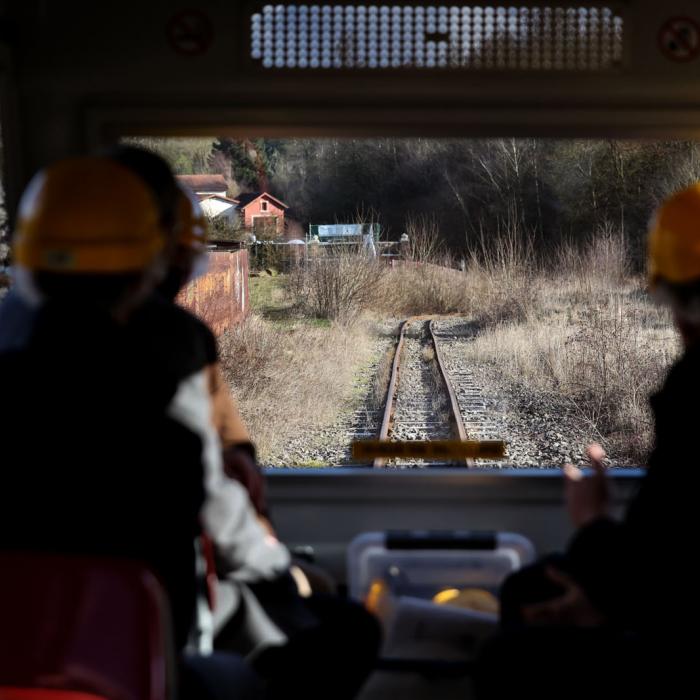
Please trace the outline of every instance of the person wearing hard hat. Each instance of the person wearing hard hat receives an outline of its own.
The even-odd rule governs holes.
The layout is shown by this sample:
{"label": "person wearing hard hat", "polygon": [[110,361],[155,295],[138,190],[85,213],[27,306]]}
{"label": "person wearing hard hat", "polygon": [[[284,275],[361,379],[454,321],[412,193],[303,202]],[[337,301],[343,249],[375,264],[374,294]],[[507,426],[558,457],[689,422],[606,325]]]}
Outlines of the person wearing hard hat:
{"label": "person wearing hard hat", "polygon": [[[275,577],[253,567],[242,552],[238,569],[220,556],[221,541],[215,523],[204,523],[214,543],[218,574],[214,615],[215,647],[253,654],[255,668],[267,681],[267,698],[274,698],[300,694],[310,697],[352,698],[373,666],[379,641],[379,630],[376,621],[358,605],[330,596],[312,598],[307,576],[296,566],[278,567]],[[255,452],[219,368],[216,339],[206,325],[182,309],[188,319],[187,330],[198,342],[198,350],[193,353],[190,346],[163,342],[158,348],[164,363],[188,367],[197,362],[207,380],[210,424],[214,426],[222,444],[225,472],[236,487],[248,489],[247,500],[258,510],[258,537],[273,546],[286,550],[276,539],[267,518],[263,478],[255,462]],[[166,269],[153,297],[153,304],[164,303],[170,306],[184,284],[205,269],[206,243],[206,221],[196,198],[178,186],[167,164],[157,155],[132,146],[120,146],[107,153],[114,161],[127,167],[150,187],[161,209],[160,221],[167,235]]]}
{"label": "person wearing hard hat", "polygon": [[659,301],[669,306],[686,352],[695,350],[700,340],[700,232],[698,225],[700,214],[700,183],[673,195],[659,210],[654,220],[649,237],[648,258],[649,287]]}
{"label": "person wearing hard hat", "polygon": [[[649,289],[657,300],[669,308],[684,351],[669,372],[662,388],[650,400],[655,426],[655,443],[644,478],[622,521],[612,518],[612,502],[602,447],[593,444],[588,450],[592,471],[587,474],[570,464],[564,467],[566,507],[576,532],[566,553],[548,558],[508,579],[502,589],[502,635],[483,651],[479,676],[480,697],[493,698],[531,691],[541,698],[568,697],[614,696],[656,693],[659,698],[685,687],[694,670],[685,635],[698,619],[700,577],[692,560],[697,547],[695,516],[699,465],[694,439],[700,425],[700,182],[668,198],[658,210],[651,224],[648,240]],[[536,672],[543,658],[547,659],[547,668]],[[506,666],[510,674],[498,673]]]}
{"label": "person wearing hard hat", "polygon": [[[210,501],[227,499],[225,508],[204,508],[211,516],[206,529],[223,551],[218,554],[243,576],[250,566],[257,577],[274,577],[287,568],[290,556],[285,548],[260,527],[245,490],[224,477],[220,441],[212,424],[207,367],[211,353],[202,330],[203,324],[183,309],[153,293],[167,275],[173,247],[169,229],[176,219],[168,220],[162,201],[166,186],[154,196],[154,188],[126,166],[103,157],[70,160],[56,164],[34,178],[22,198],[14,243],[15,285],[11,300],[4,300],[14,313],[4,314],[0,307],[0,323],[6,315],[11,322],[0,334],[0,350],[18,348],[27,343],[36,326],[38,313],[46,307],[55,308],[59,299],[68,301],[60,307],[67,316],[98,304],[102,312],[118,323],[129,336],[142,343],[157,370],[153,379],[164,375],[177,386],[171,409],[186,419],[206,423],[193,425],[203,440],[207,483],[212,489]],[[140,230],[146,217],[157,236],[145,242]],[[115,290],[112,304],[100,304],[101,289]],[[148,206],[138,201],[127,185],[145,195]],[[229,516],[238,522],[236,533],[227,532]],[[220,478],[226,484],[222,491],[212,491]],[[205,394],[205,402],[199,405],[199,383]],[[177,401],[193,404],[180,407]],[[187,391],[197,383],[197,390]]]}
{"label": "person wearing hard hat", "polygon": [[[0,350],[0,423],[3,427],[1,483],[6,498],[0,511],[0,548],[129,557],[146,561],[163,581],[171,603],[176,645],[185,647],[193,618],[195,596],[194,541],[202,525],[214,536],[220,561],[237,575],[274,578],[289,567],[289,552],[260,527],[244,488],[224,475],[219,441],[212,424],[203,347],[185,311],[155,298],[152,292],[165,273],[167,238],[153,193],[135,173],[105,157],[67,159],[48,167],[33,177],[20,202],[13,243],[14,281],[12,312],[14,335],[4,332]],[[247,682],[236,667],[235,682]],[[177,354],[190,358],[187,366]]]}
{"label": "person wearing hard hat", "polygon": [[[118,163],[128,168],[146,182],[159,204],[161,224],[167,235],[166,270],[156,289],[157,295],[169,302],[174,302],[179,292],[188,282],[207,271],[207,220],[196,197],[176,181],[168,164],[157,154],[132,145],[120,145],[110,149],[106,155]],[[204,353],[209,387],[212,400],[212,419],[222,444],[225,471],[227,475],[239,481],[246,489],[263,526],[272,534],[266,498],[265,480],[256,462],[256,452],[236,403],[222,375],[219,361],[217,341],[208,326],[190,314],[192,331],[200,340]],[[186,364],[189,359],[179,356]]]}
{"label": "person wearing hard hat", "polygon": [[[256,451],[228,385],[223,376],[219,360],[216,338],[203,323],[202,331],[208,352],[207,376],[212,403],[212,420],[222,443],[224,467],[227,474],[244,485],[264,527],[272,533],[265,492],[265,480],[256,462]],[[167,299],[174,301],[182,289],[192,280],[207,272],[207,220],[197,198],[183,186],[178,185],[177,216],[174,224],[175,234],[175,245],[164,280],[158,285],[158,291]]]}

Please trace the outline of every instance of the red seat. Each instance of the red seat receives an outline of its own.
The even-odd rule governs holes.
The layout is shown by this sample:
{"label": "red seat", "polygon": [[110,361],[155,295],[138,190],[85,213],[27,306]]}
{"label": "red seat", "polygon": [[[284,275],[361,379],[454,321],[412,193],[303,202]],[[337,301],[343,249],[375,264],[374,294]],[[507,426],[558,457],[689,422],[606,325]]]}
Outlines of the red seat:
{"label": "red seat", "polygon": [[143,566],[125,561],[37,554],[0,553],[0,700],[167,700],[172,690],[172,661],[169,619],[163,592],[156,578]]}
{"label": "red seat", "polygon": [[0,700],[104,700],[103,696],[78,691],[66,690],[61,690],[46,688],[26,688],[4,687],[0,687]]}

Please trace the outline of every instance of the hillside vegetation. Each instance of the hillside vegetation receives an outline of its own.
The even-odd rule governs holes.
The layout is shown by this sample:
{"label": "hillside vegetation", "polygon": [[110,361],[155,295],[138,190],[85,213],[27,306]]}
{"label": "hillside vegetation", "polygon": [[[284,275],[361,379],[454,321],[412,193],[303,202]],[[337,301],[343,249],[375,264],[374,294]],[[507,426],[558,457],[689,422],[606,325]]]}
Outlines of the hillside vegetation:
{"label": "hillside vegetation", "polygon": [[643,248],[641,244],[650,216],[661,198],[686,184],[700,179],[700,150],[697,143],[599,140],[491,139],[238,139],[213,137],[208,139],[135,139],[140,144],[161,152],[179,173],[220,172],[229,182],[230,193],[267,190],[291,206],[290,215],[303,224],[373,220],[381,222],[385,237],[396,240],[418,220],[427,218],[438,229],[441,241],[455,254],[479,241],[519,230],[533,236],[536,254],[571,238],[582,241],[603,227],[612,227],[627,238],[632,263],[641,270]]}
{"label": "hillside vegetation", "polygon": [[357,252],[333,250],[260,288],[257,313],[223,342],[230,375],[263,456],[278,451],[289,435],[330,423],[350,397],[356,369],[368,363],[374,321],[417,314],[458,314],[469,321],[463,361],[473,365],[512,411],[546,413],[554,422],[559,412],[577,417],[576,451],[590,438],[602,441],[616,464],[639,464],[645,460],[652,433],[647,397],[658,385],[679,349],[667,313],[647,298],[644,275],[644,240],[648,222],[661,198],[700,177],[700,148],[689,142],[552,141],[527,139],[465,140],[390,139],[242,140],[214,138],[185,142],[175,156],[172,141],[142,141],[166,154],[181,172],[223,172],[232,192],[267,189],[291,206],[291,215],[303,223],[368,220],[381,222],[384,237],[410,236],[402,264],[392,269]]}

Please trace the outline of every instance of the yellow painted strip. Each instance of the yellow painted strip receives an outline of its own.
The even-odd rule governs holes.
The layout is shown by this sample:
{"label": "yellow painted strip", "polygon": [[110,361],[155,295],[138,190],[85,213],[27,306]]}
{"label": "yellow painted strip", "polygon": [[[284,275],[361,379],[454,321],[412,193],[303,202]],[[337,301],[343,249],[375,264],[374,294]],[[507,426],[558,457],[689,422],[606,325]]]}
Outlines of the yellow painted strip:
{"label": "yellow painted strip", "polygon": [[367,441],[357,441],[352,444],[352,456],[357,461],[367,461],[379,458],[383,459],[400,458],[441,459],[499,459],[505,456],[506,443],[502,441],[452,441],[448,440],[426,441],[388,441],[371,440]]}

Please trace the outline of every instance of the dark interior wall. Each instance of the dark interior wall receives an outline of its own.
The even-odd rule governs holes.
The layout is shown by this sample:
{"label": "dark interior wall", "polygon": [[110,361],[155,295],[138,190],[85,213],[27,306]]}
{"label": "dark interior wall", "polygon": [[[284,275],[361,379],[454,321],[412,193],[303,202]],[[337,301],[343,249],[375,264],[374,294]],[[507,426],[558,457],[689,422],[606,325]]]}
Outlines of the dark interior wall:
{"label": "dark interior wall", "polygon": [[[393,530],[457,530],[517,532],[529,538],[540,555],[563,550],[572,534],[572,528],[562,504],[561,476],[554,470],[529,470],[514,472],[481,472],[477,470],[411,470],[399,473],[382,470],[345,469],[341,470],[288,470],[268,469],[267,473],[269,486],[269,499],[274,513],[276,530],[289,546],[311,546],[318,562],[341,582],[346,580],[346,547],[354,537],[363,532]],[[641,474],[633,470],[615,470],[613,477],[613,512],[619,516],[637,489]]]}
{"label": "dark interior wall", "polygon": [[[0,4],[0,72],[3,76],[4,138],[7,144],[6,178],[10,208],[29,175],[48,160],[87,149],[121,132],[221,133],[228,129],[263,135],[382,134],[465,135],[526,135],[697,136],[700,132],[700,60],[677,64],[663,57],[658,47],[658,30],[669,17],[697,13],[697,3],[649,0],[614,3],[626,12],[627,47],[624,67],[607,75],[538,75],[529,73],[397,72],[390,74],[263,71],[245,60],[249,7],[264,4],[212,0],[189,3],[172,1],[79,3],[24,0]],[[206,16],[214,32],[211,44],[202,55],[188,56],[177,53],[167,41],[167,25],[178,12],[193,5]]]}
{"label": "dark interior wall", "polygon": [[[698,13],[697,0],[640,0],[616,3],[630,10],[627,28],[630,37],[624,69],[609,75],[456,74],[306,75],[262,73],[244,64],[242,42],[247,26],[240,4],[230,0],[190,2],[131,0],[91,2],[20,0],[0,2],[0,80],[6,185],[10,209],[32,172],[52,159],[86,150],[120,133],[221,134],[227,131],[264,135],[488,135],[700,137],[700,60],[674,64],[661,56],[657,40],[659,29],[669,17]],[[471,475],[454,477],[465,487],[461,490],[435,473],[435,492],[425,495],[425,485],[404,480],[383,484],[373,474],[349,475],[358,482],[355,492],[339,487],[333,475],[318,473],[295,482],[283,474],[271,479],[271,496],[284,539],[326,547],[340,557],[349,537],[364,529],[391,527],[435,527],[437,513],[443,526],[500,527],[526,532],[542,550],[559,546],[564,537],[559,482],[539,482],[528,501],[523,495],[521,478],[473,486]],[[194,5],[207,14],[215,30],[214,41],[205,55],[183,57],[172,50],[166,39],[167,22],[181,7]],[[456,498],[468,492],[473,500],[472,510]],[[343,511],[329,498],[347,499]],[[407,493],[399,493],[396,484],[400,481]]]}

